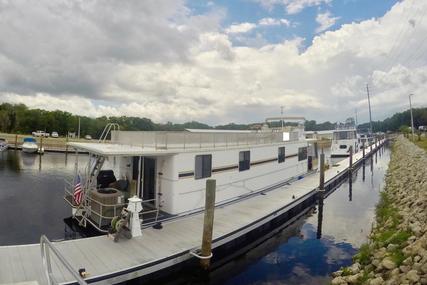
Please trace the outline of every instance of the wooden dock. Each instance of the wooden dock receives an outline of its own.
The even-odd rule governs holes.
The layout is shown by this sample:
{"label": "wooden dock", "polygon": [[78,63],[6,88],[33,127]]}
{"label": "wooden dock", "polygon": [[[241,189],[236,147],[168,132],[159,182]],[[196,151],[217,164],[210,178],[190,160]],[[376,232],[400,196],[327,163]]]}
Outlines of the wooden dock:
{"label": "wooden dock", "polygon": [[[144,228],[142,237],[125,240],[115,243],[106,236],[101,236],[53,243],[77,272],[79,268],[85,268],[89,275],[87,282],[93,284],[114,284],[149,274],[169,267],[193,258],[190,252],[199,249],[201,244],[203,221],[203,213],[186,217],[163,223],[163,229]],[[215,249],[248,233],[271,221],[316,194],[319,183],[319,172],[307,176],[290,184],[244,200],[233,204],[215,208],[215,214],[213,240],[214,256]],[[39,243],[30,245],[8,246],[0,246],[0,284],[10,284],[35,281],[41,284],[47,284],[46,278],[41,256],[41,249]],[[348,157],[325,172],[325,182],[326,186],[334,184],[346,175],[349,163]],[[57,280],[65,284],[76,284],[70,274],[55,256],[51,255],[53,271]],[[353,165],[359,164],[362,160],[362,150],[353,155]],[[373,148],[371,153],[369,147],[366,148],[366,157],[375,152],[385,141],[381,141],[377,147]]]}

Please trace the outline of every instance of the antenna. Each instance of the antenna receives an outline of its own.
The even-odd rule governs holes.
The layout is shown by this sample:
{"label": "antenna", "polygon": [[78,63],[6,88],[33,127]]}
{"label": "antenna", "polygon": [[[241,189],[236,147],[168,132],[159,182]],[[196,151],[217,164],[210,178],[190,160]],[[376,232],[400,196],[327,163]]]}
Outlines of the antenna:
{"label": "antenna", "polygon": [[358,120],[357,107],[355,110],[355,119],[356,129],[358,125]]}
{"label": "antenna", "polygon": [[370,133],[372,134],[373,129],[372,127],[372,123],[371,108],[370,99],[369,86],[368,84],[366,85],[368,100],[369,112],[370,128]]}
{"label": "antenna", "polygon": [[281,108],[281,128],[283,132],[284,123],[283,118],[283,110],[284,106],[279,107]]}

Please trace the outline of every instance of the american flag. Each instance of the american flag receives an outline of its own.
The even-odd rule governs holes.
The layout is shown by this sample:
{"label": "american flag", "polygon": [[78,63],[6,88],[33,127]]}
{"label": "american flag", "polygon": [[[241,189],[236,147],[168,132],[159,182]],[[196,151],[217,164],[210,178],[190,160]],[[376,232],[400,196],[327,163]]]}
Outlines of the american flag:
{"label": "american flag", "polygon": [[76,204],[79,205],[82,201],[83,192],[82,189],[80,175],[77,175],[76,183],[74,187],[73,197]]}

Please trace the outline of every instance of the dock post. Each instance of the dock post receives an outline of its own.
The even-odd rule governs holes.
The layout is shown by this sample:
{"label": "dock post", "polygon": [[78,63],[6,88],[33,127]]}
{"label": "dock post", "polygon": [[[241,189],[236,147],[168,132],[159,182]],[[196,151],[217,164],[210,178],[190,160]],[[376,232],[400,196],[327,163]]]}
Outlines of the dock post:
{"label": "dock post", "polygon": [[363,151],[363,159],[365,159],[365,145],[364,141],[362,145]]}
{"label": "dock post", "polygon": [[42,148],[43,150],[43,137],[44,136],[40,137],[40,142],[39,151],[40,155],[43,151]]}
{"label": "dock post", "polygon": [[350,146],[349,151],[349,169],[350,173],[352,171],[353,159],[353,150],[352,146]]}
{"label": "dock post", "polygon": [[69,138],[67,133],[66,140],[65,152],[67,155],[68,151],[68,144]]}
{"label": "dock post", "polygon": [[204,270],[208,270],[210,266],[210,257],[212,254],[212,239],[213,233],[214,211],[215,205],[216,183],[216,179],[207,179],[206,183],[205,202],[205,207],[204,220],[203,231],[201,252],[201,256],[206,258],[200,259],[200,265]]}
{"label": "dock post", "polygon": [[325,169],[324,160],[325,156],[322,147],[322,153],[320,155],[320,178],[319,187],[319,191],[324,191],[324,187],[325,173]]}

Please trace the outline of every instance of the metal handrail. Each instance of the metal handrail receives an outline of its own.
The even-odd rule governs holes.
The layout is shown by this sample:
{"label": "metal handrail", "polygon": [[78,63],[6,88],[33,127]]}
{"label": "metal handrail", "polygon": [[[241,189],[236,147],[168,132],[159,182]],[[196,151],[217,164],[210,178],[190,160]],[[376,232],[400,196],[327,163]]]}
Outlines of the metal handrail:
{"label": "metal handrail", "polygon": [[100,143],[105,141],[108,135],[111,131],[111,130],[115,131],[116,130],[120,130],[120,128],[119,124],[115,123],[108,123],[105,127],[98,141]]}
{"label": "metal handrail", "polygon": [[[94,207],[90,207],[90,212],[94,214],[94,215],[98,217],[98,221],[90,221],[92,225],[96,227],[98,230],[102,231],[101,226],[102,220],[113,220],[119,213],[121,208],[126,207],[128,203],[106,204],[96,200],[89,196],[87,198],[91,204],[99,204],[99,212]],[[144,210],[139,213],[140,217],[147,214],[152,213],[156,213],[155,221],[159,220],[158,219],[159,213],[159,207],[155,207],[155,209],[151,210]],[[64,189],[65,194],[64,199],[71,207],[75,207],[72,201],[70,201],[65,197],[68,196],[73,197],[73,193],[66,187]],[[103,216],[103,207],[113,208],[113,216]],[[156,199],[148,199],[142,201],[141,200],[142,204],[156,201]],[[71,183],[65,179],[65,183],[71,186]]]}
{"label": "metal handrail", "polygon": [[41,255],[47,279],[49,285],[60,284],[56,281],[52,272],[52,269],[50,255],[50,250],[54,253],[60,262],[71,274],[76,281],[81,285],[87,285],[88,283],[79,275],[65,258],[58,250],[49,240],[45,235],[42,235],[40,239]]}

